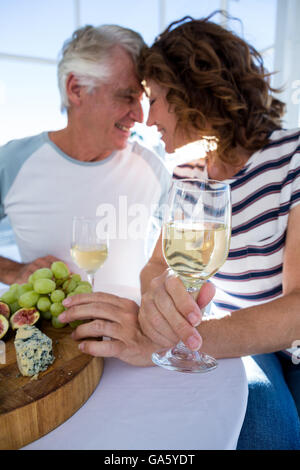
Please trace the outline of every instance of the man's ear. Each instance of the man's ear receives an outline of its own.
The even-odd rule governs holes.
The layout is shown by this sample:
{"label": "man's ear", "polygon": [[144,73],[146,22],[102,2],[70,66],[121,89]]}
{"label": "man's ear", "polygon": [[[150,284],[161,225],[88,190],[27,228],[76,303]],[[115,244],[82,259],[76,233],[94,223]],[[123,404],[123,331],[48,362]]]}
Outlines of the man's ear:
{"label": "man's ear", "polygon": [[67,78],[66,85],[66,91],[68,98],[71,104],[78,105],[82,102],[81,101],[82,88],[78,81],[77,77],[72,73],[70,73]]}

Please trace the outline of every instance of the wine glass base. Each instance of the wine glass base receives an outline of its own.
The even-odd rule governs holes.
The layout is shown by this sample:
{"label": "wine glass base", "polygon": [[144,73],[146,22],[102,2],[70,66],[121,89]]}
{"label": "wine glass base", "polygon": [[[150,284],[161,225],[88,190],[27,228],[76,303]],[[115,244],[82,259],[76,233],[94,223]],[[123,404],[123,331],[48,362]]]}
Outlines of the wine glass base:
{"label": "wine glass base", "polygon": [[152,354],[152,361],[157,365],[163,368],[180,372],[193,373],[203,373],[211,371],[215,369],[218,364],[216,360],[212,357],[204,353],[201,353],[197,351],[191,351],[186,348],[182,348],[177,346],[171,349],[166,349],[156,352]]}

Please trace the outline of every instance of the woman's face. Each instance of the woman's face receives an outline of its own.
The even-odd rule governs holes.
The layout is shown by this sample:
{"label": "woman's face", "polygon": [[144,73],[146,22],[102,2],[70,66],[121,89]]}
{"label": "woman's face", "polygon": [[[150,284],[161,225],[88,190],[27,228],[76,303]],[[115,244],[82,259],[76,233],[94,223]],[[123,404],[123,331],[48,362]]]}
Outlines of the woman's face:
{"label": "woman's face", "polygon": [[150,106],[149,113],[147,121],[147,125],[150,126],[156,125],[158,130],[161,134],[161,138],[165,144],[165,149],[167,153],[173,153],[178,148],[188,143],[186,138],[179,129],[176,129],[177,119],[175,112],[172,110],[172,106],[167,101],[166,97],[168,89],[159,85],[151,79],[146,81],[146,87],[148,90]]}

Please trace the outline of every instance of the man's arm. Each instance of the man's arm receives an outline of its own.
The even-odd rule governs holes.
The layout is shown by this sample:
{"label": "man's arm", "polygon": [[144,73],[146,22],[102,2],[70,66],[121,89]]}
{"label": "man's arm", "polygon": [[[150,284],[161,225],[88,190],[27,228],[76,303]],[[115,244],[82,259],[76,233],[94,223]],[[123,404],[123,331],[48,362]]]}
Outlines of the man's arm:
{"label": "man's arm", "polygon": [[29,276],[36,270],[43,267],[50,267],[53,262],[58,260],[56,257],[50,255],[43,257],[39,258],[31,262],[26,264],[17,262],[10,259],[6,258],[0,256],[0,282],[10,285],[14,283],[22,284],[27,282]]}
{"label": "man's arm", "polygon": [[4,283],[9,285],[14,283],[17,276],[24,266],[24,264],[22,263],[17,262],[10,259],[6,258],[0,256],[0,282]]}

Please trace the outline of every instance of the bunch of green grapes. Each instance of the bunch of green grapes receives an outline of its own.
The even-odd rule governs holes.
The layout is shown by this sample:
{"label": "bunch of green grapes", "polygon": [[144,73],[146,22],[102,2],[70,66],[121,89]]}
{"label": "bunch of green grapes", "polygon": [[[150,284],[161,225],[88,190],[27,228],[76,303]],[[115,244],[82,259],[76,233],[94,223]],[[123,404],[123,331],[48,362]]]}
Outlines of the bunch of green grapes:
{"label": "bunch of green grapes", "polygon": [[[70,273],[66,264],[61,261],[52,262],[51,268],[40,268],[30,275],[26,284],[14,284],[10,286],[9,290],[1,296],[1,301],[9,305],[11,315],[21,308],[36,308],[40,313],[41,317],[51,321],[52,325],[56,328],[60,328],[66,325],[60,322],[57,317],[65,310],[62,301],[68,296],[84,293],[88,293],[92,292],[92,287],[90,283],[82,280],[80,275]],[[79,323],[77,321],[69,324],[74,327]]]}

